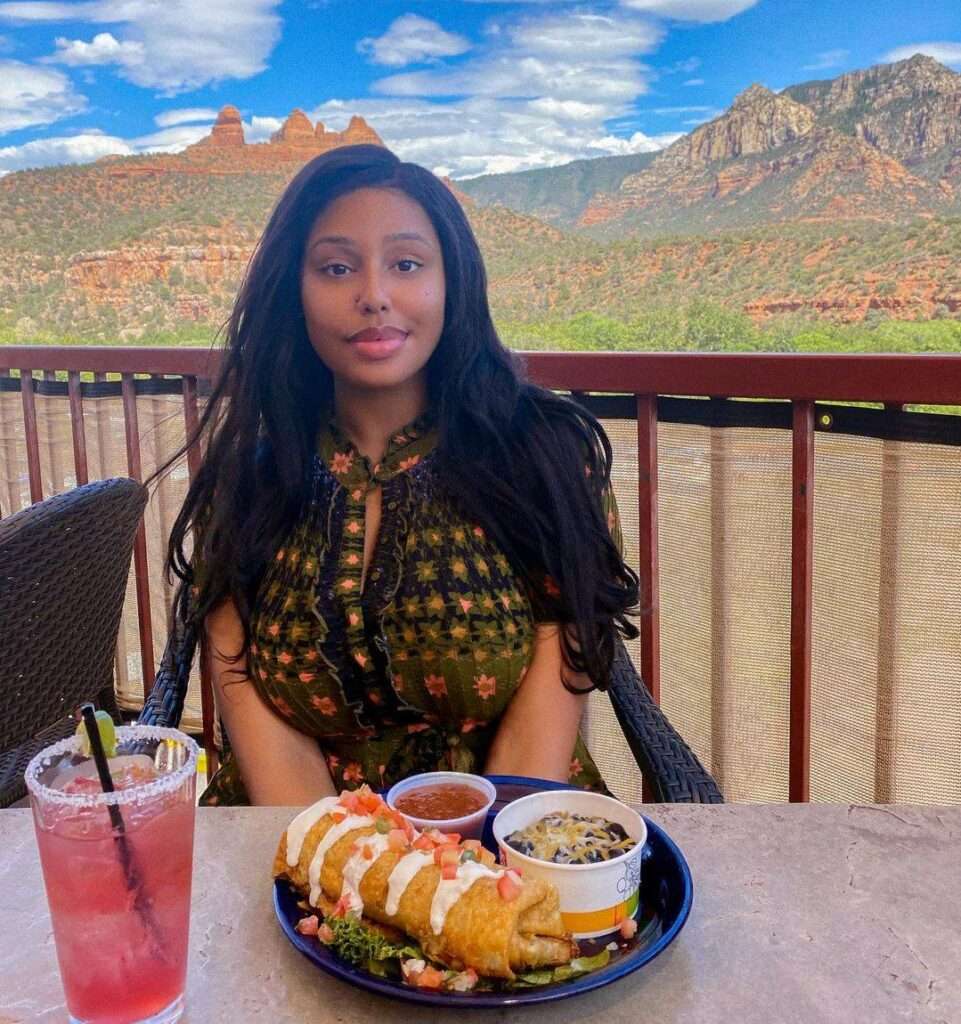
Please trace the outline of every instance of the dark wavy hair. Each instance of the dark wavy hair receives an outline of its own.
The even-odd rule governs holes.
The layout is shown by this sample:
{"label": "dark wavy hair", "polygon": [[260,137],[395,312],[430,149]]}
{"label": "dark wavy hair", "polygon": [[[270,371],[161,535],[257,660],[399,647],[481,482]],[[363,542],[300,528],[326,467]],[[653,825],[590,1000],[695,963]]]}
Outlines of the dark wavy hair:
{"label": "dark wavy hair", "polygon": [[[307,237],[319,214],[337,198],[361,188],[395,189],[417,202],[431,219],[442,248],[446,293],[443,332],[427,367],[429,400],[439,426],[439,475],[450,495],[498,542],[534,600],[539,616],[563,623],[562,650],[569,669],[587,674],[593,687],[606,688],[618,633],[633,638],[639,581],[613,543],[602,507],[602,491],[609,486],[611,446],[598,421],[574,402],[526,382],[517,359],[500,342],[491,319],[483,259],[466,216],[450,189],[430,172],[374,144],[337,148],[310,161],[291,181],[275,207],[250,262],[228,321],[223,365],[197,430],[168,466],[197,444],[205,454],[173,527],[167,552],[167,570],[182,580],[180,613],[185,613],[188,589],[196,622],[228,597],[234,599],[249,645],[251,613],[265,568],[305,507],[320,417],[332,410],[333,378],[309,342],[301,300],[301,275]],[[196,578],[184,545],[189,533],[197,539],[202,570]]]}

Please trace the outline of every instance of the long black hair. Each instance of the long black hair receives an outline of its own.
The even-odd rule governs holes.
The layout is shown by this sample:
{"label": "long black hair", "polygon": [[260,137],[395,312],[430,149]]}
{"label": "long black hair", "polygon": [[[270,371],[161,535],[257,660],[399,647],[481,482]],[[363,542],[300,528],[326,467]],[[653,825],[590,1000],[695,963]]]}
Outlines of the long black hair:
{"label": "long black hair", "polygon": [[[525,381],[518,359],[500,343],[490,315],[483,259],[466,216],[450,189],[430,172],[374,144],[337,148],[306,163],[281,195],[251,259],[228,322],[223,365],[197,430],[171,463],[196,444],[205,454],[169,536],[167,568],[193,590],[192,608],[198,620],[228,597],[234,600],[249,644],[251,613],[264,570],[305,507],[320,417],[332,410],[333,378],[309,342],[301,300],[301,275],[307,237],[318,216],[334,199],[361,188],[395,189],[417,202],[430,218],[441,244],[446,284],[443,332],[427,367],[429,399],[439,427],[438,458],[441,478],[454,500],[492,535],[524,582],[542,618],[563,623],[562,650],[570,670],[586,673],[594,687],[606,687],[614,652],[615,635],[637,636],[630,618],[638,601],[638,580],[613,543],[602,507],[602,494],[610,484],[611,445],[597,420],[574,403]],[[198,539],[200,572],[195,575],[184,545],[189,534]]]}

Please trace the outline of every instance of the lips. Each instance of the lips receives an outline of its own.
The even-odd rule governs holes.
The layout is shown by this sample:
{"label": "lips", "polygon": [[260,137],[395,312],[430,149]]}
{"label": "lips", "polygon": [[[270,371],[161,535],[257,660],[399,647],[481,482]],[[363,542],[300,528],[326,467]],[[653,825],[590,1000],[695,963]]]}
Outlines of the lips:
{"label": "lips", "polygon": [[348,340],[353,343],[373,343],[385,341],[402,341],[407,337],[407,332],[401,330],[390,326],[368,328],[351,336]]}
{"label": "lips", "polygon": [[348,340],[359,357],[369,361],[377,361],[388,359],[402,348],[407,337],[407,332],[391,326],[382,326],[365,329],[351,336]]}

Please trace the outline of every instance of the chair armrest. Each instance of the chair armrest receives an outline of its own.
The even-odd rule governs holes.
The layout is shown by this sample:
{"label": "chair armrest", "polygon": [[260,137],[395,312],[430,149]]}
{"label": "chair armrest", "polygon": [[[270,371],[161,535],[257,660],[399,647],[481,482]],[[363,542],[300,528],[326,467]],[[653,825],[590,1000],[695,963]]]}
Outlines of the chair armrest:
{"label": "chair armrest", "polygon": [[174,603],[175,612],[173,628],[170,633],[153,686],[138,719],[138,724],[171,727],[177,727],[180,722],[189,683],[190,672],[198,642],[198,626],[187,625],[180,614],[181,602],[178,598]]}
{"label": "chair armrest", "polygon": [[618,639],[608,692],[616,715],[640,770],[653,789],[655,801],[663,802],[723,803],[723,797],[715,781],[670,723],[664,713],[653,700],[638,674],[623,643]]}

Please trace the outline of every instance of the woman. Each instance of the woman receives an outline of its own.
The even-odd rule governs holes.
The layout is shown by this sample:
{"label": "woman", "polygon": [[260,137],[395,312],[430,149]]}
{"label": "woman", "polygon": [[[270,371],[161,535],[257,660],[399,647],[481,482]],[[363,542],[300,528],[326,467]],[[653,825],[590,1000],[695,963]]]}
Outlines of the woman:
{"label": "woman", "polygon": [[[603,785],[577,732],[586,692],[606,685],[616,634],[637,635],[628,618],[637,602],[637,578],[621,559],[608,489],[610,446],[598,423],[574,404],[525,382],[490,321],[483,261],[463,210],[435,176],[375,145],[339,148],[306,164],[284,192],[257,247],[229,322],[224,367],[193,442],[205,441],[205,457],[171,533],[168,564],[190,589],[183,613],[203,619],[217,706],[232,748],[203,801],[299,805],[364,781],[378,788],[416,771],[446,768],[529,775]],[[191,532],[197,538],[190,558],[184,544]]]}

